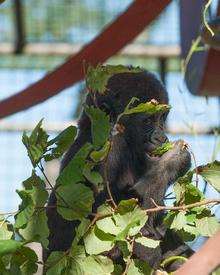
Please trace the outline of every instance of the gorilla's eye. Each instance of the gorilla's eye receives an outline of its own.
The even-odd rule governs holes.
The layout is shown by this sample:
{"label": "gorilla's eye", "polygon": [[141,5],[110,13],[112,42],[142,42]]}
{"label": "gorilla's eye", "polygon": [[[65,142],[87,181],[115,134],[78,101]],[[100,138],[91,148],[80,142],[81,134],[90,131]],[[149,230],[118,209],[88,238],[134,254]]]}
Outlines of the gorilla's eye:
{"label": "gorilla's eye", "polygon": [[104,102],[100,105],[100,109],[106,113],[109,114],[111,111],[111,107],[105,102]]}

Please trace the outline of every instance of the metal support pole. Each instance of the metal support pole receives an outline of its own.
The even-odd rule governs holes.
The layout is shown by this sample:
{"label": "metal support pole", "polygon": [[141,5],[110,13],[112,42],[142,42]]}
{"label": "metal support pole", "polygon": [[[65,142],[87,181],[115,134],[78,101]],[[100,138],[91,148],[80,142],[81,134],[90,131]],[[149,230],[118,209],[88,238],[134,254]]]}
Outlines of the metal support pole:
{"label": "metal support pole", "polygon": [[161,80],[166,87],[166,69],[167,65],[166,67],[167,63],[166,65],[167,61],[166,58],[162,57],[160,57],[159,60],[159,71]]}
{"label": "metal support pole", "polygon": [[14,53],[17,54],[21,54],[25,44],[25,40],[24,17],[24,10],[22,2],[22,0],[14,0],[14,24],[15,36],[15,40]]}

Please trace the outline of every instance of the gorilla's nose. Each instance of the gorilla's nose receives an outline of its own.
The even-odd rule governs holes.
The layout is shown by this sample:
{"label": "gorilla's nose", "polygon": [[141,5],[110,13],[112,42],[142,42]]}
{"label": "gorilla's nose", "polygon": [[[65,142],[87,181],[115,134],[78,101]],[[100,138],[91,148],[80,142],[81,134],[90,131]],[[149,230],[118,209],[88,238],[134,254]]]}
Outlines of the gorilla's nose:
{"label": "gorilla's nose", "polygon": [[161,144],[169,141],[167,137],[162,130],[155,130],[152,134],[151,138],[151,142],[154,144]]}

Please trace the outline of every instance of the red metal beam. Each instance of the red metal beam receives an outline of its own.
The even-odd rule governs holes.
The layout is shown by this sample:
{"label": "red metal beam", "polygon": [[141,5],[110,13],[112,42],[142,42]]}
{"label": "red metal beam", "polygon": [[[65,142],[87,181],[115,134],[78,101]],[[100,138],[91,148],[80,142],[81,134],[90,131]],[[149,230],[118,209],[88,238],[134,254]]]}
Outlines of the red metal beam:
{"label": "red metal beam", "polygon": [[62,91],[64,89],[76,83],[84,78],[83,66],[83,62],[95,65],[103,62],[116,53],[132,40],[151,22],[155,19],[168,4],[172,0],[136,0],[129,6],[127,10],[123,13],[112,23],[104,29],[102,33],[97,36],[92,42],[88,44],[77,54],[73,56],[65,63],[44,77],[42,79],[16,94],[0,102],[0,118],[2,118],[31,107],[46,100]]}

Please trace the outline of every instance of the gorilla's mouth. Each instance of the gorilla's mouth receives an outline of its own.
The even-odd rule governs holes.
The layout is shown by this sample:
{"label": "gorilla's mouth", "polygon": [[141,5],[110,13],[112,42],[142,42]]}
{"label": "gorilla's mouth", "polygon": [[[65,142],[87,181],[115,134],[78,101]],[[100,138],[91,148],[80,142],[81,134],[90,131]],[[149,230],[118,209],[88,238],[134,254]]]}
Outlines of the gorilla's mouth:
{"label": "gorilla's mouth", "polygon": [[155,144],[149,141],[145,143],[144,144],[144,148],[146,153],[151,154],[157,147],[163,145],[161,144]]}
{"label": "gorilla's mouth", "polygon": [[155,149],[163,145],[165,143],[158,143],[156,144],[149,141],[147,142],[145,142],[144,145],[144,150],[148,157],[156,159],[160,158],[159,156],[155,156],[153,152],[154,152]]}

